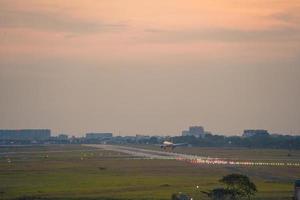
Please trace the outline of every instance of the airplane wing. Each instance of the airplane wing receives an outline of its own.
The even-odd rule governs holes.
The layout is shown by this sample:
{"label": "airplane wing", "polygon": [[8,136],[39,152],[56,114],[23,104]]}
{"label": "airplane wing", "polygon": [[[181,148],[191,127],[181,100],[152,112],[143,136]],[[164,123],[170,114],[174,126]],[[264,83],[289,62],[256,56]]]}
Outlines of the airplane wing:
{"label": "airplane wing", "polygon": [[185,146],[189,144],[185,143],[175,143],[177,144],[174,144],[172,145],[177,147],[178,146]]}

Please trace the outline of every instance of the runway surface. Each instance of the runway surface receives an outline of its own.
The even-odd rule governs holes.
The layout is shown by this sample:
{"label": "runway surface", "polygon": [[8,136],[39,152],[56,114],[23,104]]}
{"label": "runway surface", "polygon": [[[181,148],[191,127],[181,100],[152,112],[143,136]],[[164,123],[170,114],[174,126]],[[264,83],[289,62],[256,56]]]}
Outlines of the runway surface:
{"label": "runway surface", "polygon": [[130,147],[126,146],[112,145],[108,145],[92,144],[90,145],[83,145],[86,146],[93,147],[111,151],[119,152],[131,155],[137,159],[162,159],[175,160],[187,162],[197,165],[203,164],[214,165],[227,165],[234,166],[232,165],[251,166],[259,166],[288,167],[300,167],[300,162],[293,162],[273,161],[271,162],[267,161],[247,160],[241,161],[243,160],[235,160],[224,158],[216,158],[200,156],[193,155],[183,154],[172,152],[168,152],[138,148]]}

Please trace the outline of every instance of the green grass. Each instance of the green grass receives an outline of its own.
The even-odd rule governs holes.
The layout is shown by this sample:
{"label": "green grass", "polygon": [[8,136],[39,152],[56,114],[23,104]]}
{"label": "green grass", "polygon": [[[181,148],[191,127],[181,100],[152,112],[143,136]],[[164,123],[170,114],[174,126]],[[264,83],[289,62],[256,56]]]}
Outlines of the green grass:
{"label": "green grass", "polygon": [[[0,191],[4,192],[0,197],[3,199],[14,199],[25,196],[31,196],[49,199],[89,199],[93,200],[100,199],[170,199],[171,194],[175,192],[183,192],[188,193],[199,199],[205,199],[200,190],[208,190],[221,185],[217,182],[222,176],[232,172],[247,174],[257,184],[259,192],[256,199],[265,199],[269,200],[282,199],[290,199],[293,193],[293,180],[300,175],[300,168],[272,167],[235,167],[213,166],[204,165],[196,166],[188,163],[171,160],[130,160],[131,156],[109,151],[76,145],[57,146],[28,147],[16,148],[0,148]],[[19,153],[8,154],[6,152],[17,152]],[[197,190],[196,185],[201,187]],[[232,154],[237,150],[232,150]],[[9,159],[11,163],[6,162]]]}

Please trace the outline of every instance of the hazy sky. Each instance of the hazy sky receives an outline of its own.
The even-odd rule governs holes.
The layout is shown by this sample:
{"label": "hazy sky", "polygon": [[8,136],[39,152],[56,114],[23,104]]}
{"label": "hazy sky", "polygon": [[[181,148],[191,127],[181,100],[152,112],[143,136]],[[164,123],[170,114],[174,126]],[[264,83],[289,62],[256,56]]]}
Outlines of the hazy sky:
{"label": "hazy sky", "polygon": [[294,0],[120,0],[0,0],[0,128],[51,128],[54,133],[63,132],[75,135],[80,135],[92,131],[111,131],[116,134],[178,134],[190,125],[202,125],[208,130],[216,133],[237,134],[248,128],[264,128],[272,132],[300,134],[300,0]]}

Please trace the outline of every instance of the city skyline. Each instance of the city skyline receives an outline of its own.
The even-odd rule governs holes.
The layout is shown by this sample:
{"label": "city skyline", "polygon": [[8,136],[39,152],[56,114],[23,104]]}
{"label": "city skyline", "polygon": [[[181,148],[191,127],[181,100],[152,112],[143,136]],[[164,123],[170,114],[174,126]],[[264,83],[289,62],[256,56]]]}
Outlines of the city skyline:
{"label": "city skyline", "polygon": [[209,131],[229,135],[240,135],[244,129],[266,129],[273,133],[300,134],[300,2],[296,0],[286,1],[267,0],[262,2],[258,0],[243,1],[227,0],[216,1],[176,0],[155,1],[137,0],[70,1],[66,0],[27,0],[0,0],[0,129],[48,128],[57,133],[71,133],[78,136],[89,131],[113,132],[120,135],[150,134],[180,134],[183,129],[193,125],[202,125]]}

